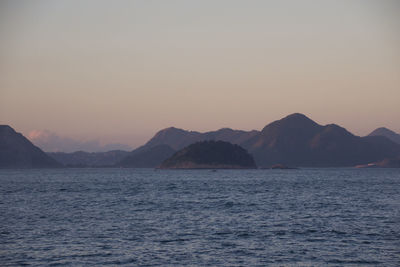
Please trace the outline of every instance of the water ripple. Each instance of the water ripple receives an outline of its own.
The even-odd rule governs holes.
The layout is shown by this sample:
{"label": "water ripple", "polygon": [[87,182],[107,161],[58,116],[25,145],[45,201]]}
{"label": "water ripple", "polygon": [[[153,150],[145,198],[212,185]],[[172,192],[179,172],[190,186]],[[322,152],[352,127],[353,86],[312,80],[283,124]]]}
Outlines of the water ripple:
{"label": "water ripple", "polygon": [[219,170],[215,172],[200,170],[174,172],[145,169],[62,169],[58,170],[0,170],[0,266],[9,266],[199,266],[400,266],[400,169],[325,169],[281,170]]}

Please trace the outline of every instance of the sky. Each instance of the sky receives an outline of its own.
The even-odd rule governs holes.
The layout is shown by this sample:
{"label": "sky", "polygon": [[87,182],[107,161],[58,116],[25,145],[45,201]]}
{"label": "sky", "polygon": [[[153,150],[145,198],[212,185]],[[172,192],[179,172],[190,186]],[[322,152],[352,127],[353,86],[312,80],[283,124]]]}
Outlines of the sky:
{"label": "sky", "polygon": [[154,1],[50,0],[24,1],[2,0],[0,6],[0,124],[7,124],[27,136],[40,132],[48,133],[81,142],[118,143],[136,147],[144,143],[160,129],[172,126],[189,130],[206,131],[227,127],[246,130],[261,129],[268,123],[295,112],[303,113],[320,124],[337,123],[357,135],[365,135],[381,125],[400,133],[400,1],[370,0],[295,1],[211,0],[194,1],[186,0]]}

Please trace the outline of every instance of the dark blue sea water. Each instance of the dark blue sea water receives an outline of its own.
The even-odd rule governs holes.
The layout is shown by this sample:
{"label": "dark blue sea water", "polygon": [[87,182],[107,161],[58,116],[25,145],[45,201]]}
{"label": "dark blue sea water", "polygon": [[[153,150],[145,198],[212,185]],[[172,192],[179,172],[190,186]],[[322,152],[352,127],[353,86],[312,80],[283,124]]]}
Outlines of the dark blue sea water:
{"label": "dark blue sea water", "polygon": [[60,169],[56,170],[0,170],[0,266],[44,265],[49,266],[212,266],[400,266],[400,169],[316,169],[282,170],[194,170],[176,171],[145,169]]}

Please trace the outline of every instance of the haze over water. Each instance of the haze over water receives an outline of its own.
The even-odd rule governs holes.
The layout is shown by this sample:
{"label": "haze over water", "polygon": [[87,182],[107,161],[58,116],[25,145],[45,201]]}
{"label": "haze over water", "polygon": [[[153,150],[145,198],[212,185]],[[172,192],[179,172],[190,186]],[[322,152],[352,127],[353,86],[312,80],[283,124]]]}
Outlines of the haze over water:
{"label": "haze over water", "polygon": [[208,170],[156,171],[152,169],[61,169],[57,170],[0,170],[0,212],[2,216],[0,223],[0,265],[5,266],[37,265],[134,266],[349,266],[398,266],[400,261],[400,173],[398,169],[313,169],[291,170],[219,170],[215,172]]}

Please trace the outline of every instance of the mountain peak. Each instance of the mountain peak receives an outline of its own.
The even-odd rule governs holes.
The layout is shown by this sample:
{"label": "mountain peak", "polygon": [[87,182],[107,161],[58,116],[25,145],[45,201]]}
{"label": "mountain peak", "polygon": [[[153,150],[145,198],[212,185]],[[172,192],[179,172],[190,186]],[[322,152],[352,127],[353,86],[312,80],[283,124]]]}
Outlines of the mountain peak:
{"label": "mountain peak", "polygon": [[0,125],[0,132],[5,132],[14,133],[15,131],[13,128],[8,125]]}
{"label": "mountain peak", "polygon": [[178,128],[177,128],[173,126],[169,127],[159,130],[161,131],[158,132],[166,132],[177,131],[182,132],[180,131],[185,131],[185,130]]}
{"label": "mountain peak", "polygon": [[281,121],[295,121],[312,122],[313,124],[317,124],[316,123],[305,115],[301,113],[294,113],[287,116],[280,120]]}
{"label": "mountain peak", "polygon": [[290,114],[284,118],[308,118],[307,116],[301,113],[293,113],[291,114]]}
{"label": "mountain peak", "polygon": [[380,127],[376,129],[369,134],[369,136],[379,135],[386,134],[397,134],[397,133],[385,127]]}
{"label": "mountain peak", "polygon": [[60,164],[50,157],[37,147],[35,146],[27,139],[21,134],[17,132],[11,127],[7,125],[0,125],[0,168],[30,168],[53,167],[60,167]]}
{"label": "mountain peak", "polygon": [[167,131],[174,130],[183,131],[183,129],[172,126],[170,127],[166,127],[168,128],[162,129]]}
{"label": "mountain peak", "polygon": [[157,135],[170,134],[178,134],[195,133],[199,133],[195,131],[190,131],[179,128],[178,128],[171,126],[172,127],[168,127],[161,130],[156,133],[156,137]]}
{"label": "mountain peak", "polygon": [[321,127],[321,126],[303,114],[299,113],[293,113],[279,120],[277,120],[265,126],[262,132],[273,129],[273,128],[286,129],[303,129],[310,128]]}
{"label": "mountain peak", "polygon": [[174,150],[180,149],[180,148],[196,141],[200,133],[191,131],[188,131],[174,127],[170,127],[161,130],[154,135],[154,137],[149,140],[144,146],[151,147],[162,144],[167,144],[171,146]]}
{"label": "mountain peak", "polygon": [[400,134],[397,133],[389,129],[384,127],[380,127],[371,132],[368,136],[383,136],[391,140],[396,143],[400,144]]}

